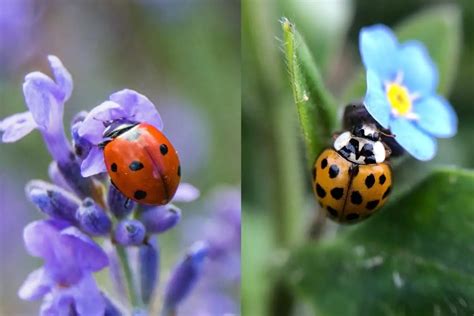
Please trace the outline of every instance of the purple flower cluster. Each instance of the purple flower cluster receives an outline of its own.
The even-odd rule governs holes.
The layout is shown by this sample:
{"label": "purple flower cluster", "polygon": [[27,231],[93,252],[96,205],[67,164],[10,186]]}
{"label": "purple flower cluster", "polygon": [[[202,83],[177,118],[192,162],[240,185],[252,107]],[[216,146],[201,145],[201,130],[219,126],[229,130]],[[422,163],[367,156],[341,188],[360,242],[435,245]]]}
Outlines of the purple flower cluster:
{"label": "purple flower cluster", "polygon": [[[29,275],[19,291],[19,296],[26,300],[43,299],[40,315],[119,315],[123,313],[99,287],[94,278],[94,273],[108,266],[119,294],[128,291],[129,302],[120,304],[139,314],[145,314],[158,282],[160,255],[156,235],[167,231],[175,226],[181,218],[181,211],[177,206],[170,204],[162,206],[147,206],[128,201],[113,185],[108,185],[106,178],[100,174],[105,172],[103,155],[98,145],[102,139],[105,125],[117,122],[146,122],[162,130],[163,124],[159,114],[151,101],[135,91],[126,89],[112,94],[108,100],[88,112],[79,112],[71,122],[72,144],[67,138],[63,123],[64,105],[71,95],[73,88],[72,76],[56,56],[48,56],[54,80],[43,73],[35,72],[28,74],[23,85],[23,90],[28,111],[10,116],[0,121],[0,132],[5,143],[18,141],[36,128],[42,135],[46,146],[53,159],[48,170],[51,182],[32,180],[26,186],[26,196],[47,218],[29,224],[24,230],[24,241],[29,254],[43,259],[43,266]],[[171,273],[171,278],[164,291],[163,315],[172,315],[191,290],[199,277],[210,248],[207,242],[196,242]],[[199,191],[190,184],[182,183],[172,202],[190,202],[199,197]],[[137,262],[132,262],[133,247],[138,249]],[[98,238],[106,239],[100,245]],[[135,272],[131,266],[138,266]]]}
{"label": "purple flower cluster", "polygon": [[240,190],[230,187],[224,187],[217,189],[207,204],[206,221],[201,218],[195,218],[186,222],[189,231],[197,222],[204,223],[199,231],[189,235],[187,239],[193,239],[197,236],[208,243],[209,260],[202,273],[202,279],[196,290],[197,294],[190,298],[182,307],[182,315],[208,316],[213,315],[239,315],[239,297],[241,265],[241,205]]}

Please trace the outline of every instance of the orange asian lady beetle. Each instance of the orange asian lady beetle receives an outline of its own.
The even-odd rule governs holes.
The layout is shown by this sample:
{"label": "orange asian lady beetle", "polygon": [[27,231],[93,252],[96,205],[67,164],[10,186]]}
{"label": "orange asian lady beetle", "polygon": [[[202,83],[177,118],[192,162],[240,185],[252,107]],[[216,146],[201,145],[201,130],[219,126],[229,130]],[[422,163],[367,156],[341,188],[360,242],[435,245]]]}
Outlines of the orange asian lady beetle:
{"label": "orange asian lady beetle", "polygon": [[[335,139],[332,147],[323,151],[316,160],[313,169],[313,187],[314,193],[322,208],[326,209],[329,217],[334,220],[341,223],[351,223],[367,218],[386,203],[392,187],[392,174],[388,159],[392,153],[391,143],[384,141],[389,137],[377,123],[366,115],[362,105],[349,105],[344,116],[346,125],[352,125],[351,129],[338,135]],[[394,148],[398,154],[399,148]]]}
{"label": "orange asian lady beetle", "polygon": [[177,190],[181,175],[181,168],[177,153],[170,141],[155,127],[146,123],[134,123],[115,121],[106,128],[103,134],[105,141],[100,145],[104,150],[104,159],[112,184],[127,198],[144,204],[163,205],[170,202]]}

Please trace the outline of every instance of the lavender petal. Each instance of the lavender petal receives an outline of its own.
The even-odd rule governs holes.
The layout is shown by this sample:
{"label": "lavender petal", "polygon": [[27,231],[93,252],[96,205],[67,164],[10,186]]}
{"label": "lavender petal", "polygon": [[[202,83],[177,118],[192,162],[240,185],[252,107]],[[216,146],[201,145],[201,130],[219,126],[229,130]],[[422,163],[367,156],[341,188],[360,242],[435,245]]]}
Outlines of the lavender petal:
{"label": "lavender petal", "polygon": [[83,177],[89,177],[99,173],[103,173],[107,171],[104,160],[102,150],[95,146],[91,148],[89,153],[82,163],[81,166],[81,173]]}
{"label": "lavender petal", "polygon": [[18,291],[18,295],[21,299],[30,301],[35,300],[41,298],[50,291],[52,284],[51,280],[47,277],[43,268],[41,268],[31,272]]}
{"label": "lavender petal", "polygon": [[63,101],[68,100],[71,95],[73,88],[73,83],[72,78],[69,72],[63,65],[60,59],[53,55],[49,55],[48,58],[56,83],[63,95]]}
{"label": "lavender petal", "polygon": [[0,130],[3,134],[2,137],[2,142],[7,143],[15,142],[28,134],[37,127],[32,115],[28,110],[27,112],[19,113],[10,116],[4,119],[0,123]]}
{"label": "lavender petal", "polygon": [[200,193],[199,189],[188,183],[181,183],[178,187],[177,191],[174,196],[173,199],[174,202],[191,202],[195,200],[200,197]]}

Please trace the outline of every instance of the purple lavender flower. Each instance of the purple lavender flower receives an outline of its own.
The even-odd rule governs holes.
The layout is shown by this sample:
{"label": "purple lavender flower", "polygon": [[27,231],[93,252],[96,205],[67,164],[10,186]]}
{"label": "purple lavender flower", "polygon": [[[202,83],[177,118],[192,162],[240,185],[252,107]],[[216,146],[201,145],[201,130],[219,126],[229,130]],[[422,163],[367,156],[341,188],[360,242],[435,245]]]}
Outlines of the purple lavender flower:
{"label": "purple lavender flower", "polygon": [[26,195],[41,211],[50,216],[57,219],[66,220],[72,223],[76,222],[76,213],[80,203],[79,199],[71,193],[59,187],[40,180],[31,180],[26,187]]}
{"label": "purple lavender flower", "polygon": [[86,198],[82,203],[82,204],[77,210],[76,217],[79,224],[82,230],[90,235],[94,236],[98,236],[107,234],[111,229],[112,225],[111,221],[103,209],[96,203],[90,198]]}
{"label": "purple lavender flower", "polygon": [[167,205],[163,206],[150,207],[141,212],[140,219],[145,226],[148,232],[153,233],[162,233],[174,227],[179,221],[181,217],[181,210],[172,204]]}
{"label": "purple lavender flower", "polygon": [[117,243],[128,246],[131,245],[140,245],[144,241],[146,230],[144,226],[140,221],[136,220],[122,220],[116,225],[114,236]]}
{"label": "purple lavender flower", "polygon": [[208,251],[208,244],[201,241],[193,244],[185,256],[174,268],[165,290],[164,297],[164,315],[172,315],[178,306],[188,295],[194,287],[201,274],[205,258],[207,257]]}
{"label": "purple lavender flower", "polygon": [[30,274],[19,291],[19,295],[22,299],[29,300],[44,299],[41,309],[41,315],[68,315],[71,311],[79,315],[103,315],[105,307],[104,300],[91,274],[100,270],[108,264],[107,256],[96,243],[77,229],[66,222],[57,220],[44,220],[31,223],[24,229],[24,239],[27,250],[32,256],[41,257],[44,261],[44,266]]}
{"label": "purple lavender flower", "polygon": [[70,74],[57,57],[50,55],[48,58],[52,72],[54,76],[54,80],[40,72],[29,73],[25,78],[23,89],[25,99],[29,112],[15,114],[6,118],[0,122],[0,131],[3,142],[14,142],[22,138],[35,129],[39,130],[51,155],[56,162],[59,169],[70,186],[78,194],[83,198],[87,196],[93,195],[94,187],[92,181],[82,178],[79,173],[79,166],[77,161],[71,150],[71,146],[67,138],[64,130],[63,121],[64,105],[71,95],[73,88],[73,82]]}

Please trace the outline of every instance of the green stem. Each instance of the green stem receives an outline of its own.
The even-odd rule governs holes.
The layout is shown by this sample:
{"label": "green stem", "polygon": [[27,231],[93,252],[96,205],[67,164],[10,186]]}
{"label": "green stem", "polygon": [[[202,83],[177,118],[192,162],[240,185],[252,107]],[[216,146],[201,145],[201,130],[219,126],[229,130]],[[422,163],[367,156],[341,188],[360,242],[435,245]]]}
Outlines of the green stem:
{"label": "green stem", "polygon": [[139,309],[142,307],[142,303],[140,301],[135,285],[127,254],[124,247],[116,244],[116,250],[123,270],[128,291],[129,295],[130,303],[134,309]]}

